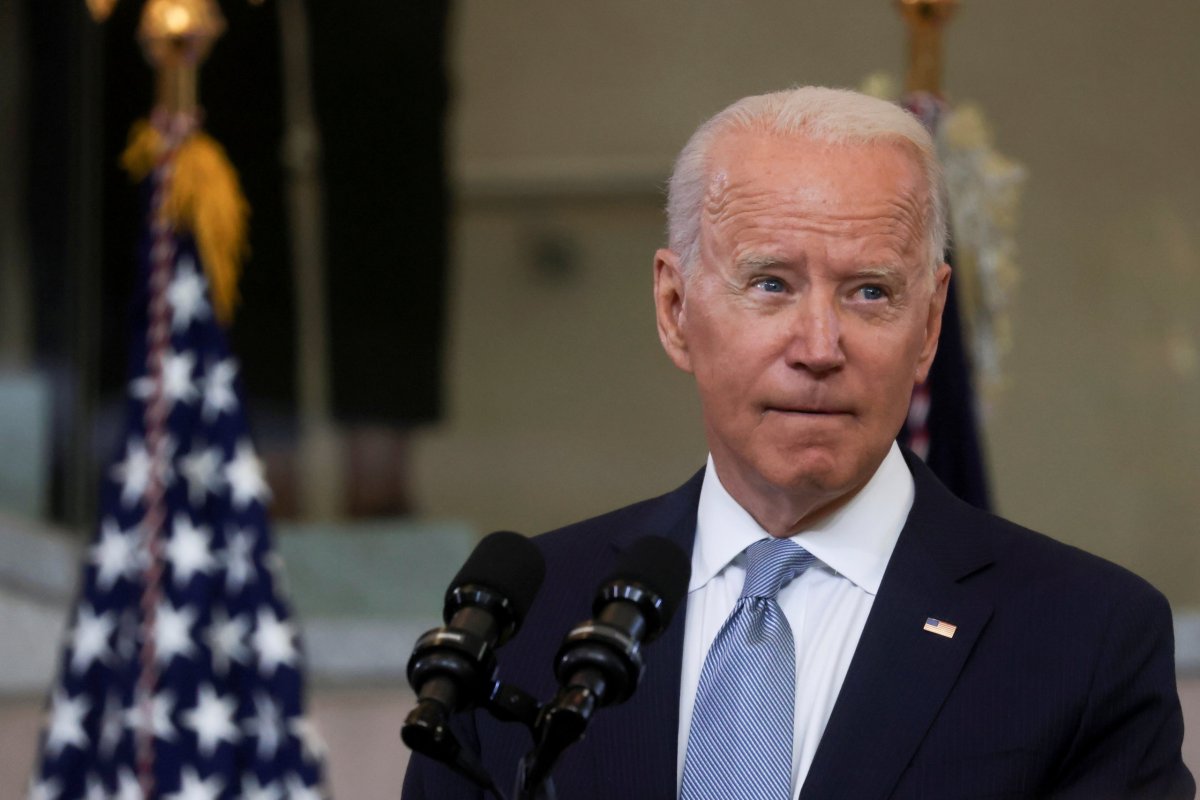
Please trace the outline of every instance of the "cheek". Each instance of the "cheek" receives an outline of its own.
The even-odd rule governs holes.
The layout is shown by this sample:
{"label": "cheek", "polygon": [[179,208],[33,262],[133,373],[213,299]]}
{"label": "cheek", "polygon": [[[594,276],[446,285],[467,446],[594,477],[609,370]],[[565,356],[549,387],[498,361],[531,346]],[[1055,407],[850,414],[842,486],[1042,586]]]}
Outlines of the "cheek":
{"label": "cheek", "polygon": [[694,376],[703,400],[708,407],[725,409],[728,413],[739,407],[750,407],[755,390],[770,367],[775,349],[768,331],[761,321],[752,326],[743,321],[710,319],[694,319],[689,336],[689,348]]}
{"label": "cheek", "polygon": [[847,336],[846,346],[848,362],[859,365],[860,372],[875,389],[871,394],[877,402],[884,405],[901,404],[906,408],[911,391],[916,382],[919,357],[924,341],[919,332],[907,331],[901,337],[896,330],[874,329],[852,343]]}

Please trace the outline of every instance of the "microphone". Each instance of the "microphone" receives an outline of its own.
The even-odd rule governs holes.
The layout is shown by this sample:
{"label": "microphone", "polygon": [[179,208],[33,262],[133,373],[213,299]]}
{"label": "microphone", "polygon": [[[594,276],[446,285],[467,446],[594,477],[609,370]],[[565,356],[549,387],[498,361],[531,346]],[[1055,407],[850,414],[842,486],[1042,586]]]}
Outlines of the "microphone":
{"label": "microphone", "polygon": [[443,614],[444,626],[424,633],[417,641],[407,667],[408,681],[417,694],[417,705],[406,719],[400,736],[410,748],[449,764],[487,790],[495,788],[476,756],[462,749],[447,724],[450,714],[474,706],[489,693],[496,670],[495,650],[514,636],[542,584],[546,567],[540,551],[525,536],[504,530],[489,535],[480,542],[451,583],[445,595]]}
{"label": "microphone", "polygon": [[613,572],[600,586],[593,605],[594,618],[575,627],[565,638],[555,659],[555,673],[561,686],[556,698],[541,711],[537,725],[537,745],[521,764],[525,796],[533,797],[566,747],[581,738],[596,709],[622,703],[633,694],[644,670],[642,645],[652,641],[665,630],[686,593],[690,574],[690,557],[673,542],[657,535],[638,539],[622,556]]}

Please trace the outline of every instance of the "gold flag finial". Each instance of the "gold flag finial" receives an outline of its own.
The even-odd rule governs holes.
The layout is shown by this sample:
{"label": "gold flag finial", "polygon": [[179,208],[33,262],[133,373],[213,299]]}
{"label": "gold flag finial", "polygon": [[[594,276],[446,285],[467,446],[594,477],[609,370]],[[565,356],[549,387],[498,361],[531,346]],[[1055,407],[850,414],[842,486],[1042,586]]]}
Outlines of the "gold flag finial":
{"label": "gold flag finial", "polygon": [[91,15],[96,22],[104,22],[111,14],[117,0],[86,0],[87,7]]}
{"label": "gold flag finial", "polygon": [[897,4],[909,28],[909,61],[906,83],[906,92],[926,92],[939,95],[942,67],[942,30],[957,9],[960,0],[897,0]]}
{"label": "gold flag finial", "polygon": [[211,0],[147,0],[143,10],[137,36],[146,57],[155,70],[157,77],[156,105],[171,113],[194,113],[197,101],[197,67],[208,55],[215,40],[225,31],[225,21],[216,3]]}

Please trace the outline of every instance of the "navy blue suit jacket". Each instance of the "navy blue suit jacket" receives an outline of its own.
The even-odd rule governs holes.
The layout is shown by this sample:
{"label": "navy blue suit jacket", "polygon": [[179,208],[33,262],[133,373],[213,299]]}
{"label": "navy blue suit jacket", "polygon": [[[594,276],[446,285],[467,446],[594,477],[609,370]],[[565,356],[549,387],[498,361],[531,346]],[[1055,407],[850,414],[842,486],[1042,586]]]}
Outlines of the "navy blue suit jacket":
{"label": "navy blue suit jacket", "polygon": [[[915,502],[897,544],[802,791],[800,799],[961,798],[1193,798],[1196,787],[1180,756],[1183,726],[1175,679],[1172,624],[1168,603],[1152,586],[1120,567],[968,506],[951,495],[917,458],[905,454],[916,483]],[[593,591],[614,566],[616,554],[642,535],[666,535],[691,552],[702,473],[671,493],[536,538],[548,564],[545,584],[519,635],[499,651],[501,677],[545,700],[554,695],[553,657],[566,631],[589,616]],[[676,796],[677,731],[684,607],[661,638],[647,646],[645,677],[630,702],[598,711],[585,739],[566,751],[554,774],[560,800],[603,798],[667,800]],[[533,744],[525,729],[478,712],[457,718],[459,739],[478,752],[505,793],[513,786],[516,762]],[[481,792],[437,763],[414,754],[405,780],[404,800],[481,799]],[[929,616],[958,626],[952,639],[922,630]]]}

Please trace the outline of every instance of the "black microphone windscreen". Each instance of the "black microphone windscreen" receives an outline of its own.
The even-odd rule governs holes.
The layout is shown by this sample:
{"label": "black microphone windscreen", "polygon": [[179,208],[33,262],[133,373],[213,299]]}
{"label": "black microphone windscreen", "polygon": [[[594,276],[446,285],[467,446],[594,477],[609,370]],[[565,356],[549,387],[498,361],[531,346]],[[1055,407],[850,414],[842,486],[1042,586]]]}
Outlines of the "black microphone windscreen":
{"label": "black microphone windscreen", "polygon": [[447,599],[455,588],[470,584],[486,586],[508,599],[518,625],[522,622],[541,586],[545,573],[544,559],[540,551],[526,536],[510,531],[497,531],[482,539],[453,580],[447,593]]}
{"label": "black microphone windscreen", "polygon": [[691,560],[688,554],[675,543],[661,536],[646,536],[635,541],[621,556],[614,570],[605,583],[617,580],[637,581],[658,594],[664,602],[662,623],[664,627],[668,624],[680,603],[686,596],[690,576]]}

